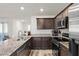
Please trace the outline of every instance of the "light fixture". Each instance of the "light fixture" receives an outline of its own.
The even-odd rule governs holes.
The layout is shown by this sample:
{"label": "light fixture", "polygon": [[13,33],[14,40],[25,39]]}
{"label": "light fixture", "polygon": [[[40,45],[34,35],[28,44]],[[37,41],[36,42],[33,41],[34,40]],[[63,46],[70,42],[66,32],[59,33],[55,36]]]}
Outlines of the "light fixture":
{"label": "light fixture", "polygon": [[24,7],[20,7],[21,10],[24,10]]}
{"label": "light fixture", "polygon": [[45,10],[42,8],[39,10],[42,12]]}

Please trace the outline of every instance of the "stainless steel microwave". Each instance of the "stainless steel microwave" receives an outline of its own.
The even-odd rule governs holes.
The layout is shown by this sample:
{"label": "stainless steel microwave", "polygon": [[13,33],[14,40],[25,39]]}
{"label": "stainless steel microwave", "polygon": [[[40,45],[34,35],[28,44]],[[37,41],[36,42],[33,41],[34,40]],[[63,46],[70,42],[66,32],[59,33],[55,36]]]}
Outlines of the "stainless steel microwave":
{"label": "stainless steel microwave", "polygon": [[69,20],[67,15],[65,18],[64,16],[64,19],[57,22],[57,28],[62,29],[70,27],[69,26]]}

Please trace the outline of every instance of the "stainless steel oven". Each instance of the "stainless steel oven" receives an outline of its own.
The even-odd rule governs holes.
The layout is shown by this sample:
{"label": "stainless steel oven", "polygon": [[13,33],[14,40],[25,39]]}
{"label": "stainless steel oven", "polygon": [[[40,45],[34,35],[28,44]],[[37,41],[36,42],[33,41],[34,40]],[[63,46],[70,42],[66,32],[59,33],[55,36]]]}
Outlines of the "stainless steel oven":
{"label": "stainless steel oven", "polygon": [[52,39],[53,45],[53,49],[55,52],[56,50],[55,55],[59,56],[60,54],[60,43],[61,39],[57,37],[55,37]]}

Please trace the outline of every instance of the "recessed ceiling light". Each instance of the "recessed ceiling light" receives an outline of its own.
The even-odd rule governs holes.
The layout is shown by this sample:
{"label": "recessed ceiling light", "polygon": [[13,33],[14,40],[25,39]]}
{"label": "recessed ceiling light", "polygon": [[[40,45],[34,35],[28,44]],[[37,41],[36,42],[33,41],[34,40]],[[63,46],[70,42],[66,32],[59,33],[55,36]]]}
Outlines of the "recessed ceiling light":
{"label": "recessed ceiling light", "polygon": [[45,10],[42,8],[39,10],[42,12]]}
{"label": "recessed ceiling light", "polygon": [[24,7],[20,7],[21,10],[24,10]]}

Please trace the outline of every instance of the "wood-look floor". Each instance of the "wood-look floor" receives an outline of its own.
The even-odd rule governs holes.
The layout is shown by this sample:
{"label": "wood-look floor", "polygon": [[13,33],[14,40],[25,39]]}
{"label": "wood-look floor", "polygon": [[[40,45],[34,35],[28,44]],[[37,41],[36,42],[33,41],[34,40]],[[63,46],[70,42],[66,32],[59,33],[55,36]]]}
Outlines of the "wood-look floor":
{"label": "wood-look floor", "polygon": [[29,56],[53,56],[53,54],[52,50],[31,50],[31,52]]}

